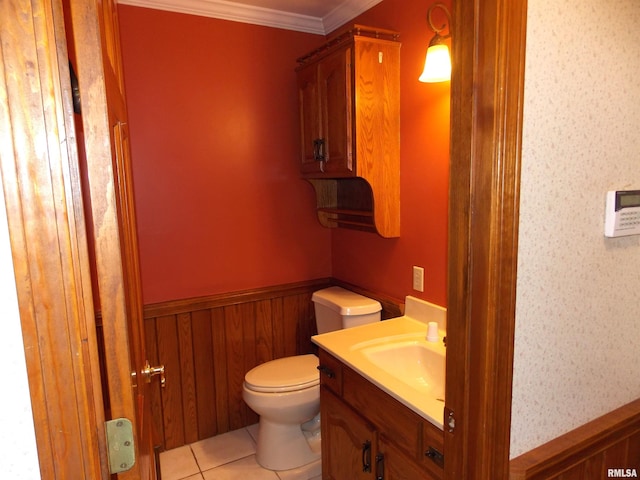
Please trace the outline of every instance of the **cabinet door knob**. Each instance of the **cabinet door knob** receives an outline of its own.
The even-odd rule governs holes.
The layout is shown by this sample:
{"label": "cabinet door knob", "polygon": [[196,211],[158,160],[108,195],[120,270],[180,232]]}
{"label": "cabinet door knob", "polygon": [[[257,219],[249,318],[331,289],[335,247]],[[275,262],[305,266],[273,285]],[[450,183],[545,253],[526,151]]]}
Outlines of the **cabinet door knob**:
{"label": "cabinet door knob", "polygon": [[313,140],[314,152],[314,160],[317,161],[321,161],[319,162],[325,161],[326,157],[325,152],[325,140],[321,138],[320,138]]}
{"label": "cabinet door knob", "polygon": [[362,448],[362,462],[363,472],[367,473],[371,471],[371,442],[367,440],[367,441],[363,443]]}
{"label": "cabinet door knob", "polygon": [[320,364],[317,368],[322,374],[326,375],[329,379],[335,378],[335,373],[328,367],[321,365]]}
{"label": "cabinet door knob", "polygon": [[325,139],[321,138],[320,140],[319,138],[319,160],[322,161],[326,161],[327,159],[326,153],[325,150]]}
{"label": "cabinet door knob", "polygon": [[443,467],[444,467],[444,456],[441,452],[434,448],[430,446],[429,447],[424,455],[429,458],[435,462],[438,466]]}
{"label": "cabinet door knob", "polygon": [[384,480],[384,455],[382,454],[377,454],[376,457],[376,480]]}

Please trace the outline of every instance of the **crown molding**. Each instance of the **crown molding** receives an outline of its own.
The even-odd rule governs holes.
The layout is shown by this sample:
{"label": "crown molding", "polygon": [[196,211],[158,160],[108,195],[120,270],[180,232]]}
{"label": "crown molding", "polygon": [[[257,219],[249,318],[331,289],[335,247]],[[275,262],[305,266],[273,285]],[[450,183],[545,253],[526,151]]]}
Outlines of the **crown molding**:
{"label": "crown molding", "polygon": [[326,15],[322,20],[324,29],[323,34],[327,34],[340,27],[354,18],[368,10],[382,1],[383,0],[346,0],[337,7]]}
{"label": "crown molding", "polygon": [[383,0],[346,0],[323,18],[276,10],[223,0],[119,0],[121,4],[202,16],[226,20],[297,31],[321,35],[326,35]]}

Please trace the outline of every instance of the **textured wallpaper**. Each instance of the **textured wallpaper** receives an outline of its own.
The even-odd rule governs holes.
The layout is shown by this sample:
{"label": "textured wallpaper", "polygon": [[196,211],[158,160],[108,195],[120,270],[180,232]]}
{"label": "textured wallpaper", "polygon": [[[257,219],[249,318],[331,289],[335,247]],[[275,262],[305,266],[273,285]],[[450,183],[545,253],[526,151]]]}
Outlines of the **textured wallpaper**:
{"label": "textured wallpaper", "polygon": [[612,3],[599,0],[529,0],[526,58],[521,198],[511,442],[512,458],[616,408],[640,397],[640,236],[611,239],[603,237],[605,192],[617,189],[640,189],[640,0],[623,0]]}

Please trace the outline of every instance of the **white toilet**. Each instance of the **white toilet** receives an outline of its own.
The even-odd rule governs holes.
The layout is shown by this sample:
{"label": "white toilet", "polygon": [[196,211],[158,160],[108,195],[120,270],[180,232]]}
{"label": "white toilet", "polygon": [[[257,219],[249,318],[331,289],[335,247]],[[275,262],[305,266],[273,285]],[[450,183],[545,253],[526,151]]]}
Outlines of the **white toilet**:
{"label": "white toilet", "polygon": [[[248,406],[260,416],[256,454],[257,461],[262,467],[273,470],[287,470],[300,467],[320,459],[320,424],[319,420],[320,400],[318,358],[312,354],[277,359],[257,366],[246,374],[243,390],[243,397]],[[318,334],[379,321],[381,306],[379,302],[339,287],[332,287],[315,292],[313,298]]]}

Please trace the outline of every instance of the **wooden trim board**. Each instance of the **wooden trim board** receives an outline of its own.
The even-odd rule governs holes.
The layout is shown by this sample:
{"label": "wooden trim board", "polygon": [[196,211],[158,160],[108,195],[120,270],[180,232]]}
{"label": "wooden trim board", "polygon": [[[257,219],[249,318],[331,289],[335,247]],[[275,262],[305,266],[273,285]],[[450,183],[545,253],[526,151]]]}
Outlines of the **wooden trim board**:
{"label": "wooden trim board", "polygon": [[573,479],[580,480],[590,478],[597,479],[610,477],[608,469],[623,469],[627,474],[626,469],[635,470],[635,477],[640,477],[640,398],[619,408],[515,458],[510,461],[510,480],[551,480],[556,479],[569,480]]}

